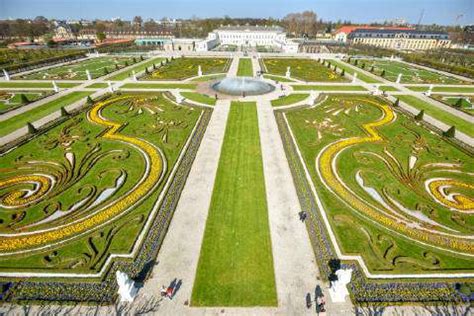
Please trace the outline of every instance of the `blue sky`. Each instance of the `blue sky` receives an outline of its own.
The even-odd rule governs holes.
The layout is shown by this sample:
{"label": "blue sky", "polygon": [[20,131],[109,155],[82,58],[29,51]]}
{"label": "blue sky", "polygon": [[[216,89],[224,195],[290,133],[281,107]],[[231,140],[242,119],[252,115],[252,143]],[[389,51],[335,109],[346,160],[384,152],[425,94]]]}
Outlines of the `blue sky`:
{"label": "blue sky", "polygon": [[43,15],[49,18],[84,18],[88,19],[121,17],[123,19],[130,19],[135,15],[140,15],[145,18],[180,17],[188,18],[192,16],[203,17],[211,17],[228,15],[232,17],[282,17],[290,12],[295,12],[309,9],[314,11],[325,20],[350,20],[354,22],[363,22],[382,21],[397,18],[404,18],[410,22],[416,23],[422,10],[425,10],[423,23],[454,24],[457,15],[465,15],[457,21],[461,24],[474,24],[474,0],[240,0],[236,1],[230,0],[0,0],[0,18],[23,18]]}

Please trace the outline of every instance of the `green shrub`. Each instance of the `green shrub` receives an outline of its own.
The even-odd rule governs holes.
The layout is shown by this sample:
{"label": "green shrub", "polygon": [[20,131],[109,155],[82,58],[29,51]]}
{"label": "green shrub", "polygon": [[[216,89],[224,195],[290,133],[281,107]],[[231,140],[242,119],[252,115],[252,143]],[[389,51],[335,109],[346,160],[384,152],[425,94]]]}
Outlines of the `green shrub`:
{"label": "green shrub", "polygon": [[448,130],[443,133],[443,136],[452,138],[453,136],[454,138],[456,130],[455,126],[451,126]]}
{"label": "green shrub", "polygon": [[26,104],[30,102],[25,94],[21,93],[23,94],[20,94],[20,103],[22,104]]}
{"label": "green shrub", "polygon": [[37,130],[33,125],[32,123],[28,122],[27,121],[27,125],[28,133],[30,134],[34,134],[38,131]]}
{"label": "green shrub", "polygon": [[422,110],[414,117],[415,119],[415,120],[419,121],[423,120],[424,114],[424,110]]}
{"label": "green shrub", "polygon": [[69,114],[64,107],[63,105],[60,109],[61,113],[61,116],[68,116]]}
{"label": "green shrub", "polygon": [[94,103],[91,97],[89,96],[87,96],[87,98],[86,102],[88,105],[92,105]]}

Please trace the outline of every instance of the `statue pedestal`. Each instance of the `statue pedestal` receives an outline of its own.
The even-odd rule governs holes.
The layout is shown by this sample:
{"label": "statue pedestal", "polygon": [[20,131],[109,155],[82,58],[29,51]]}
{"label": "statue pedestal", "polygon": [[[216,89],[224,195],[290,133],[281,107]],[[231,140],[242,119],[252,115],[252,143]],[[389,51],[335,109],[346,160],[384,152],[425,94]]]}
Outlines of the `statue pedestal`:
{"label": "statue pedestal", "polygon": [[331,286],[329,290],[329,293],[331,297],[332,302],[345,302],[345,297],[350,294],[349,293],[346,285],[351,281],[352,269],[341,269],[335,272],[339,280],[333,281],[331,282]]}
{"label": "statue pedestal", "polygon": [[129,278],[125,273],[118,271],[116,273],[116,279],[119,287],[118,292],[120,299],[121,302],[132,302],[136,296],[138,292],[138,290],[135,286],[135,285],[134,281]]}

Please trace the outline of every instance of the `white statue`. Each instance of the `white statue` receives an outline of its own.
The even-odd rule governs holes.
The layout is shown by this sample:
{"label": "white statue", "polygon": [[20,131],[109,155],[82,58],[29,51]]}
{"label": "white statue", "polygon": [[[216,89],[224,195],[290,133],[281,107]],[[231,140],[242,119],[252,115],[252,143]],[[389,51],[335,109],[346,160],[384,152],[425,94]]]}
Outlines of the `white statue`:
{"label": "white statue", "polygon": [[178,92],[180,91],[176,91],[175,94],[176,98],[176,102],[179,104],[182,104],[183,100],[184,102],[184,97]]}
{"label": "white statue", "polygon": [[291,76],[291,67],[288,66],[287,69],[286,74],[286,78],[290,78]]}
{"label": "white statue", "polygon": [[381,93],[379,89],[380,85],[381,84],[375,84],[374,87],[375,88],[374,95],[379,95]]}
{"label": "white statue", "polygon": [[397,84],[400,84],[402,76],[402,75],[400,72],[399,74],[396,81]]}
{"label": "white statue", "polygon": [[431,96],[433,88],[435,87],[433,86],[435,85],[431,84],[430,85],[427,92],[424,94],[427,96]]}
{"label": "white statue", "polygon": [[318,93],[316,91],[312,90],[310,93],[309,104],[312,105],[313,105],[318,96]]}
{"label": "white statue", "polygon": [[52,83],[54,92],[56,93],[59,92],[59,88],[55,81],[53,79]]}
{"label": "white statue", "polygon": [[137,76],[136,78],[136,74],[134,70],[132,70],[132,75],[133,81],[138,81]]}
{"label": "white statue", "polygon": [[4,68],[3,70],[4,76],[6,81],[10,81],[10,77],[8,73]]}
{"label": "white statue", "polygon": [[350,294],[347,289],[346,285],[350,283],[352,274],[352,269],[340,269],[335,272],[338,279],[335,281],[331,281],[331,285],[329,291],[331,298],[332,302],[345,302],[345,297]]}
{"label": "white statue", "polygon": [[114,88],[111,82],[110,81],[106,82],[108,83],[109,92],[113,93],[114,92]]}
{"label": "white statue", "polygon": [[202,70],[200,64],[198,67],[198,76],[201,77],[203,75]]}
{"label": "white statue", "polygon": [[92,79],[91,75],[88,69],[86,69],[87,80],[89,81],[93,80]]}
{"label": "white statue", "polygon": [[357,73],[354,73],[352,83],[356,83],[357,79]]}
{"label": "white statue", "polygon": [[129,278],[127,274],[119,271],[116,271],[116,278],[118,286],[119,286],[118,293],[120,297],[120,301],[123,302],[132,302],[136,296],[138,292],[138,290],[135,286],[135,282]]}

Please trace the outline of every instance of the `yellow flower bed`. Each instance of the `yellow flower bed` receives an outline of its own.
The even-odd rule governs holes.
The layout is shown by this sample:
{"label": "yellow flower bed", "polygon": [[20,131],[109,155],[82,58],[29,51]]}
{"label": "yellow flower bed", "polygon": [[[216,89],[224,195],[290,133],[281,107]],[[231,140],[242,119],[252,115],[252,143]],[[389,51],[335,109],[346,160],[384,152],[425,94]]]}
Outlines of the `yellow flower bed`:
{"label": "yellow flower bed", "polygon": [[154,188],[160,177],[163,170],[163,162],[159,152],[152,146],[148,143],[139,139],[117,134],[116,133],[122,125],[99,117],[103,108],[118,101],[132,97],[130,96],[124,96],[113,98],[106,101],[97,103],[91,110],[89,114],[89,119],[93,122],[107,127],[108,129],[102,137],[108,139],[115,140],[134,145],[144,151],[149,158],[150,165],[149,172],[144,181],[134,188],[132,192],[126,196],[122,197],[106,208],[88,218],[85,218],[77,222],[66,225],[56,230],[38,233],[34,233],[30,235],[20,236],[5,237],[0,240],[0,252],[12,252],[26,249],[37,248],[47,245],[51,243],[61,241],[62,239],[69,238],[92,229],[102,224],[130,208]]}
{"label": "yellow flower bed", "polygon": [[440,188],[446,186],[451,186],[460,187],[468,189],[474,189],[474,185],[450,179],[444,179],[442,180],[436,180],[429,183],[428,187],[430,191],[434,198],[447,207],[462,211],[474,210],[474,199],[463,195],[456,195],[453,197],[454,201],[448,200],[444,195],[440,193]]}
{"label": "yellow flower bed", "polygon": [[0,180],[0,189],[4,189],[9,187],[16,186],[24,184],[35,184],[38,186],[38,190],[34,193],[29,196],[24,197],[25,192],[17,190],[9,193],[4,196],[0,202],[3,206],[15,208],[26,206],[32,202],[37,200],[46,194],[51,188],[52,184],[51,179],[43,175],[22,175],[3,180]]}
{"label": "yellow flower bed", "polygon": [[442,247],[446,249],[455,250],[471,254],[474,254],[473,242],[468,240],[452,237],[437,235],[433,233],[408,227],[404,224],[396,221],[382,214],[350,191],[345,187],[337,177],[331,166],[333,161],[339,152],[351,146],[359,144],[382,141],[382,138],[375,128],[388,124],[394,120],[395,116],[392,110],[389,106],[372,101],[364,100],[364,101],[377,107],[382,110],[383,116],[381,120],[369,123],[363,125],[363,129],[368,133],[369,137],[356,137],[340,140],[328,146],[321,154],[318,167],[323,181],[343,200],[355,210],[360,212],[371,219],[388,228],[396,231],[406,236],[423,242]]}

